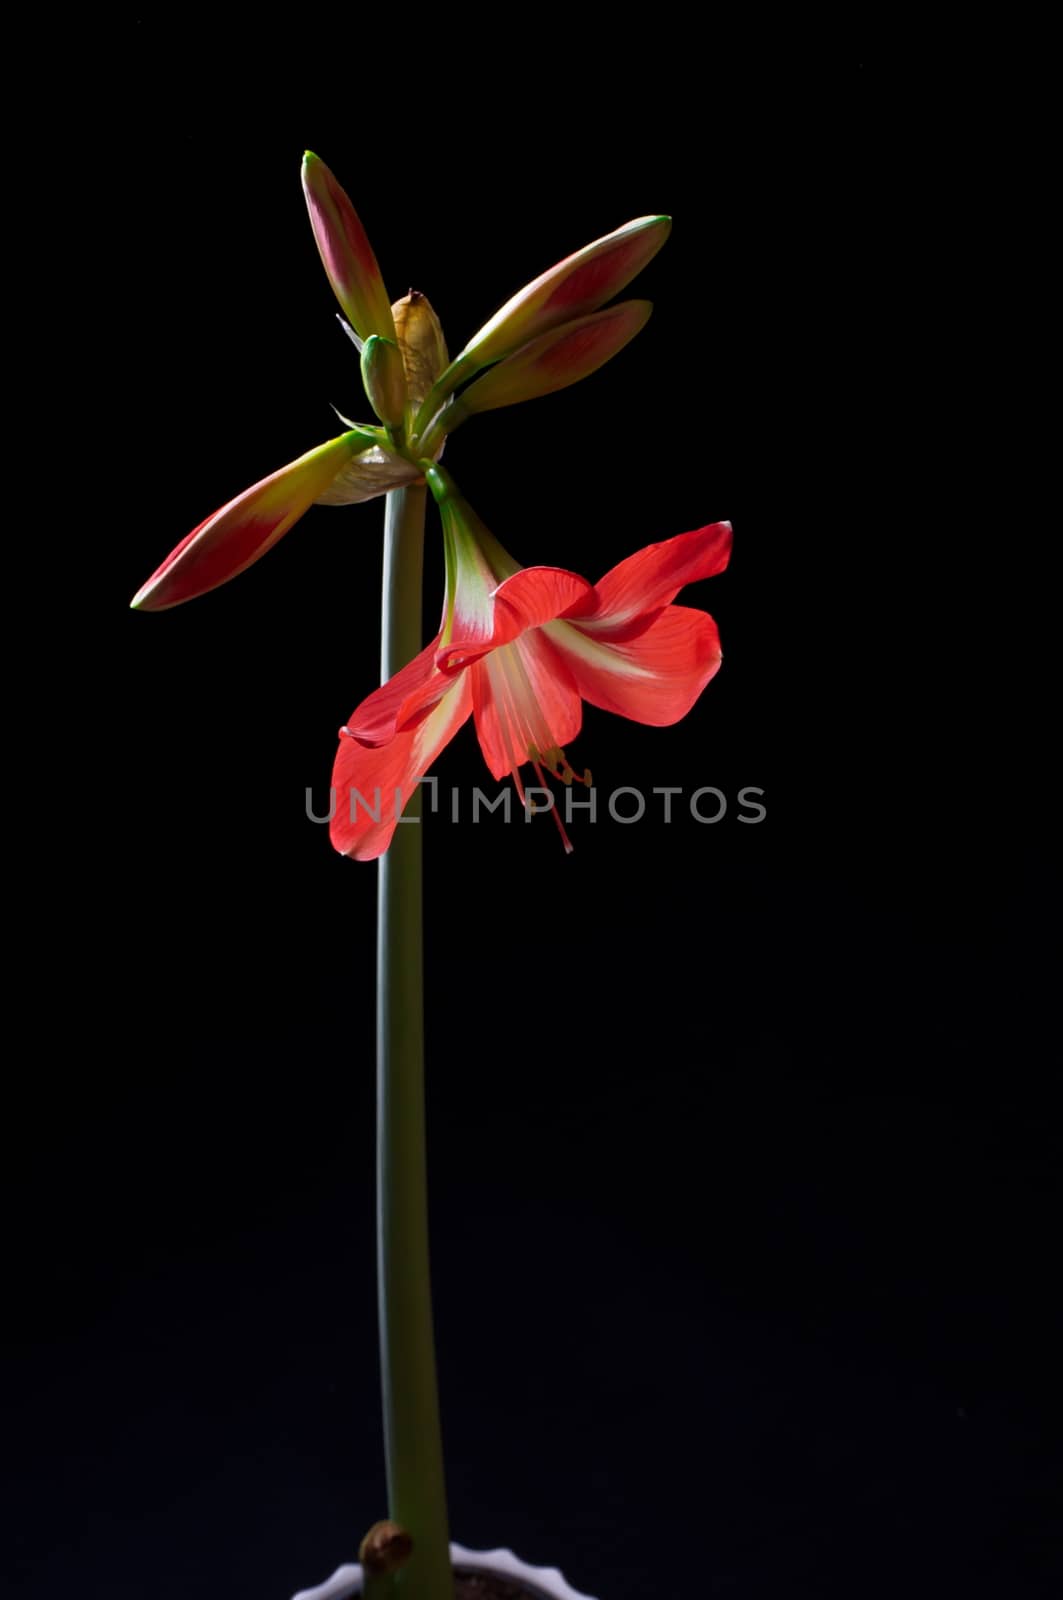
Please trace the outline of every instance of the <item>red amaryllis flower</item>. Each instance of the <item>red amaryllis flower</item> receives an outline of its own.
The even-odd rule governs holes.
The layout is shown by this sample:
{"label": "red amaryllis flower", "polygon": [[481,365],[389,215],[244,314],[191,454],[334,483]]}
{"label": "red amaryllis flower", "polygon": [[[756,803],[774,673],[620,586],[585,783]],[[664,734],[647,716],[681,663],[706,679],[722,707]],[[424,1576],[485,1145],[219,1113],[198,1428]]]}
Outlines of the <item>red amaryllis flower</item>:
{"label": "red amaryllis flower", "polygon": [[[487,764],[496,780],[511,774],[524,802],[520,768],[528,762],[545,788],[544,770],[568,784],[578,776],[564,751],[581,727],[582,700],[644,724],[666,726],[682,719],[721,665],[718,628],[708,613],[671,604],[682,586],[724,571],[731,551],[731,526],[722,521],[647,547],[624,560],[595,585],[572,572],[550,567],[519,568],[485,528],[443,469],[431,468],[425,473],[441,509],[446,555],[446,589],[440,633],[416,658],[361,703],[342,730],[333,774],[334,808],[330,831],[336,849],[359,860],[371,860],[387,850],[399,818],[418,781],[471,714]],[[566,848],[571,848],[555,809]]]}

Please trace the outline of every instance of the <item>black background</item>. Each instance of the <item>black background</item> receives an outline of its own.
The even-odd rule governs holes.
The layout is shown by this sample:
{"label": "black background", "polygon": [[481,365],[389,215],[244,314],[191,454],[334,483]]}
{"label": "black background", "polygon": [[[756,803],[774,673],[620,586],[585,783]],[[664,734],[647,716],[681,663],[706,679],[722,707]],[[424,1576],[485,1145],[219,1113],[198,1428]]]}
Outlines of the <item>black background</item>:
{"label": "black background", "polygon": [[[1048,1041],[1047,739],[1038,655],[1036,529],[1013,493],[1002,368],[1012,195],[979,83],[957,68],[921,75],[856,50],[741,63],[645,43],[487,39],[428,61],[434,38],[383,14],[346,40],[334,17],[263,53],[224,52],[216,34],[128,20],[87,36],[50,96],[49,237],[75,237],[81,343],[54,351],[46,378],[78,411],[78,454],[59,459],[39,529],[57,599],[37,635],[48,749],[46,843],[22,943],[42,992],[16,1062],[10,1264],[30,1272],[13,1324],[12,1558],[20,1593],[285,1598],[347,1559],[384,1506],[373,1301],[373,868],[341,861],[303,811],[306,786],[324,800],[338,726],[375,682],[382,508],[319,509],[240,580],[165,616],[129,614],[126,600],[174,543],[219,503],[337,430],[328,403],[361,417],[356,359],[338,327],[298,191],[303,146],[325,158],[354,197],[393,293],[427,292],[455,350],[522,281],[632,215],[670,211],[673,238],[632,290],[657,302],[649,328],[611,367],[567,393],[472,421],[448,446],[447,466],[516,558],[599,574],[639,545],[727,516],[735,526],[730,572],[683,595],[718,618],[726,662],[684,723],[658,731],[588,710],[574,753],[600,788],[716,785],[732,802],[718,825],[677,818],[575,825],[567,859],[548,820],[427,823],[428,1058],[435,1299],[453,1531],[468,1545],[507,1544],[601,1597],[1050,1594],[1054,1243],[1061,1180]],[[437,764],[442,789],[493,788],[469,726]],[[430,512],[426,638],[439,608],[438,526]],[[735,801],[744,785],[764,788],[765,821],[743,826]]]}

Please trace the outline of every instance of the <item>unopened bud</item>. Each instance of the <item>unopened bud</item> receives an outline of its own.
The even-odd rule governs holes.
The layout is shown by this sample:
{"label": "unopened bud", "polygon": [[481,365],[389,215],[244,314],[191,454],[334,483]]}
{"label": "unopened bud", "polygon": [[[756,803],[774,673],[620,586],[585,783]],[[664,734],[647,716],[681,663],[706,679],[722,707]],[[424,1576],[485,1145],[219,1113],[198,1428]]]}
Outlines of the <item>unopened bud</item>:
{"label": "unopened bud", "polygon": [[406,380],[403,360],[398,344],[373,334],[365,342],[361,357],[361,366],[364,388],[375,413],[386,426],[396,428],[403,424],[406,404]]}
{"label": "unopened bud", "polygon": [[513,296],[467,344],[463,353],[477,367],[487,366],[522,345],[561,324],[589,314],[619,293],[649,262],[667,239],[672,224],[667,216],[649,216],[636,219],[557,263]]}
{"label": "unopened bud", "polygon": [[652,309],[649,302],[632,300],[575,320],[538,337],[489,369],[463,392],[439,417],[438,428],[448,433],[469,415],[518,403],[568,387],[595,372],[629,343],[646,323]]}
{"label": "unopened bud", "polygon": [[356,334],[363,339],[374,333],[391,338],[393,323],[387,293],[369,240],[348,196],[325,164],[309,150],[303,160],[302,181],[314,235],[322,261],[337,298]]}

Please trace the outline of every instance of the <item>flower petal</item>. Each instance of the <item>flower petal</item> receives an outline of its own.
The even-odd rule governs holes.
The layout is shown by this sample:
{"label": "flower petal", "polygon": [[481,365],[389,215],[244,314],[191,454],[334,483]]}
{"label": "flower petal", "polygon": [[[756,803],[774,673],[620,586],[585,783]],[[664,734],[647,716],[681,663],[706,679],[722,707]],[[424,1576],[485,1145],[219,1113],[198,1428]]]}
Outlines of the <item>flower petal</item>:
{"label": "flower petal", "polygon": [[653,309],[649,301],[632,300],[562,325],[527,343],[471,384],[440,416],[438,426],[448,434],[468,416],[526,401],[570,386],[595,372],[615,355],[643,328]]}
{"label": "flower petal", "polygon": [[576,737],[582,724],[582,708],[577,687],[565,661],[540,632],[528,632],[515,643],[503,647],[477,663],[465,677],[471,680],[477,733],[485,760],[496,780],[516,770],[529,759],[545,759]]}
{"label": "flower petal", "polygon": [[472,695],[467,676],[459,677],[429,715],[412,730],[398,733],[388,744],[371,750],[349,737],[341,737],[333,769],[332,785],[335,792],[335,810],[330,826],[330,839],[337,850],[358,860],[373,860],[387,849],[404,808],[419,780],[472,712]]}
{"label": "flower petal", "polygon": [[719,522],[640,549],[613,568],[595,586],[597,603],[580,621],[597,637],[618,639],[642,632],[640,620],[647,626],[662,607],[669,605],[685,584],[716,575],[726,569],[731,551],[732,531],[730,522]]}
{"label": "flower petal", "polygon": [[351,201],[328,167],[308,150],[303,158],[302,181],[315,238],[322,261],[339,303],[355,331],[363,340],[374,334],[394,342],[396,336],[390,303],[375,255]]}
{"label": "flower petal", "polygon": [[637,218],[557,263],[510,298],[467,344],[459,360],[470,357],[475,368],[485,366],[558,325],[592,312],[619,293],[650,261],[667,239],[671,226],[670,217],[658,216]]}
{"label": "flower petal", "polygon": [[559,617],[579,616],[594,600],[595,590],[588,580],[568,570],[549,566],[537,566],[522,569],[503,580],[495,592],[495,605],[505,605],[518,621],[522,629],[532,628]]}
{"label": "flower petal", "polygon": [[[437,663],[441,671],[450,673],[470,665],[486,654],[516,639],[528,630],[561,616],[578,615],[595,601],[595,591],[587,580],[567,570],[553,567],[534,567],[520,570],[505,579],[487,599],[486,616],[482,618],[472,613],[463,619],[461,609],[457,610],[455,631],[452,639],[438,650]],[[463,620],[468,624],[463,631],[457,624]]]}
{"label": "flower petal", "polygon": [[424,715],[451,689],[454,682],[436,671],[435,659],[439,646],[438,636],[410,662],[360,703],[341,732],[366,746],[375,747],[391,742],[397,732],[407,730]]}
{"label": "flower petal", "polygon": [[560,621],[548,624],[543,631],[562,655],[583,698],[595,706],[648,725],[665,726],[677,722],[686,714],[722,663],[718,629],[708,613],[685,607],[667,606],[639,636],[620,643],[589,636],[581,623]]}
{"label": "flower petal", "polygon": [[354,429],[314,449],[259,482],[215,512],[183,539],[141,588],[131,603],[132,608],[151,611],[166,609],[201,595],[236,576],[263,555],[328,489],[355,453],[365,448],[365,436]]}

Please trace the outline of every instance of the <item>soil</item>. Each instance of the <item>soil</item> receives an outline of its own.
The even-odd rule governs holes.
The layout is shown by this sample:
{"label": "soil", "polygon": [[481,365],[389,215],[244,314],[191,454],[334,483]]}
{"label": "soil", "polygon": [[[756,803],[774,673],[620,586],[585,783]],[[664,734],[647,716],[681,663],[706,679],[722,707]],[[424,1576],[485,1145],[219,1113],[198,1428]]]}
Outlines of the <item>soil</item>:
{"label": "soil", "polygon": [[456,1567],[454,1571],[455,1581],[455,1600],[543,1600],[543,1592],[538,1589],[531,1589],[522,1583],[518,1583],[490,1574]]}

